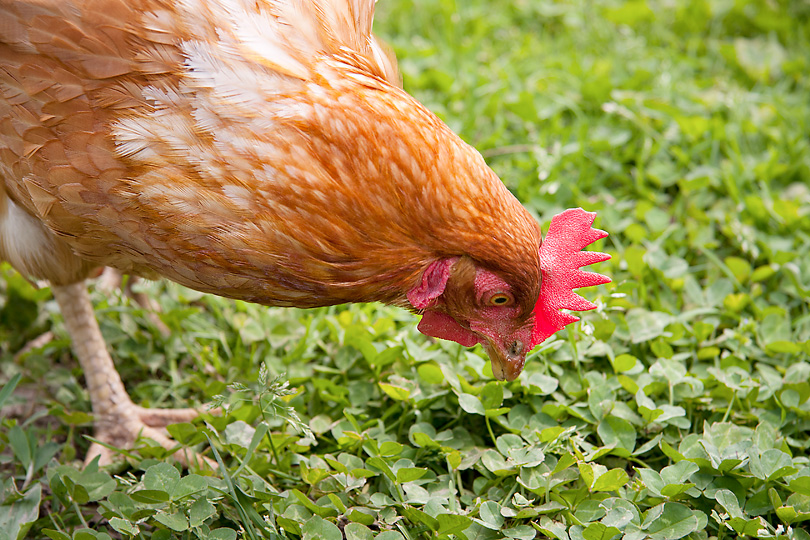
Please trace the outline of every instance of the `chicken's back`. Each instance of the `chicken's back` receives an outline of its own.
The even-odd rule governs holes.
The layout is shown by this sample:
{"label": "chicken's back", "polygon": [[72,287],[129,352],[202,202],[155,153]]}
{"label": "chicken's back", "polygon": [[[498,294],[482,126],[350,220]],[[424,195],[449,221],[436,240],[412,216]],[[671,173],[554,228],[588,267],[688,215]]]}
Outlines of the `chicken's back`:
{"label": "chicken's back", "polygon": [[136,4],[113,0],[78,4],[69,2],[0,2],[0,181],[0,255],[27,274],[61,284],[82,280],[95,264],[75,254],[74,241],[94,249],[112,239],[91,231],[90,222],[67,210],[68,202],[84,191],[97,189],[102,179],[121,178],[125,168],[115,157],[115,149],[109,134],[110,110],[93,102],[120,76],[133,74],[133,61],[126,61],[127,33],[113,23],[132,19]]}

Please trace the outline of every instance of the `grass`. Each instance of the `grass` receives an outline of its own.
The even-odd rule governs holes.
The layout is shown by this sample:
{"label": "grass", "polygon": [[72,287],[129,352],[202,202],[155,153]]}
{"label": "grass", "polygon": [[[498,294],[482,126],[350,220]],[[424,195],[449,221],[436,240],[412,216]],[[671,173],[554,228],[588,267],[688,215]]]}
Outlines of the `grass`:
{"label": "grass", "polygon": [[[224,403],[227,413],[171,427],[176,440],[203,448],[226,467],[220,472],[181,471],[160,447],[143,440],[124,466],[109,471],[80,465],[90,430],[90,404],[49,290],[36,290],[6,266],[0,284],[0,369],[6,413],[0,428],[0,538],[174,538],[302,538],[307,540],[532,539],[810,538],[810,361],[810,3],[790,0],[593,1],[385,0],[378,5],[377,31],[396,49],[406,88],[476,147],[542,224],[567,206],[598,211],[597,225],[612,235],[593,247],[614,255],[599,267],[614,283],[584,293],[601,307],[533,352],[522,377],[513,383],[495,382],[481,349],[467,350],[451,343],[430,343],[416,331],[414,316],[375,304],[314,310],[268,309],[199,294],[168,283],[141,284],[160,304],[169,337],[125,297],[93,294],[99,321],[133,399],[149,407]],[[27,342],[51,328],[57,339],[14,357]]]}

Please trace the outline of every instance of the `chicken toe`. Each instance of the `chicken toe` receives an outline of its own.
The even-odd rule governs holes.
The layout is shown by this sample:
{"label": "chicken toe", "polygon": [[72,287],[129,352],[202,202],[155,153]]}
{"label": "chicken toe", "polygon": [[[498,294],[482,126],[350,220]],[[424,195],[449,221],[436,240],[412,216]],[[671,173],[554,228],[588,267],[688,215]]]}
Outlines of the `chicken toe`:
{"label": "chicken toe", "polygon": [[85,463],[91,462],[96,456],[100,456],[99,465],[105,465],[115,461],[117,453],[113,448],[130,448],[138,438],[145,437],[155,441],[167,450],[178,449],[172,456],[185,466],[189,466],[193,463],[198,467],[216,469],[216,462],[187,448],[179,447],[178,443],[167,436],[164,428],[169,424],[190,421],[199,413],[193,409],[149,409],[134,405],[126,411],[120,410],[114,414],[106,414],[96,415],[94,438],[102,443],[94,442],[90,447],[85,458]]}
{"label": "chicken toe", "polygon": [[[84,372],[94,415],[95,438],[103,444],[93,443],[86,457],[88,462],[100,455],[100,464],[106,464],[113,460],[115,453],[108,447],[131,448],[138,437],[149,437],[170,451],[179,445],[167,435],[164,428],[170,424],[191,421],[199,413],[193,409],[147,409],[134,404],[127,393],[108,352],[93,311],[84,282],[63,286],[51,286],[64,318],[64,322],[72,341],[74,351]],[[186,466],[193,462],[200,466],[216,467],[213,461],[187,449],[181,449],[173,455]]]}

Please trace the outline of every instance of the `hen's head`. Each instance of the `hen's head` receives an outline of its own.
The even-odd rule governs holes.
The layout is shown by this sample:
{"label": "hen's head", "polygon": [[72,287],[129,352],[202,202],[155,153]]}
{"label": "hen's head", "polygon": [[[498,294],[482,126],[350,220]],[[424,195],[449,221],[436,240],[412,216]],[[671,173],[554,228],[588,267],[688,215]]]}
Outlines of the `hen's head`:
{"label": "hen's head", "polygon": [[597,307],[572,291],[576,288],[607,283],[610,279],[600,274],[582,271],[580,267],[609,259],[609,255],[597,252],[582,252],[583,248],[608,234],[591,227],[596,214],[577,209],[570,209],[554,217],[538,253],[541,275],[527,282],[509,283],[495,271],[477,265],[473,259],[467,256],[441,258],[431,262],[422,274],[421,282],[407,293],[407,297],[412,306],[424,313],[418,328],[425,335],[454,341],[464,346],[473,346],[480,342],[491,359],[493,372],[499,380],[513,380],[521,373],[527,354],[537,345],[578,318],[559,309],[583,311]]}

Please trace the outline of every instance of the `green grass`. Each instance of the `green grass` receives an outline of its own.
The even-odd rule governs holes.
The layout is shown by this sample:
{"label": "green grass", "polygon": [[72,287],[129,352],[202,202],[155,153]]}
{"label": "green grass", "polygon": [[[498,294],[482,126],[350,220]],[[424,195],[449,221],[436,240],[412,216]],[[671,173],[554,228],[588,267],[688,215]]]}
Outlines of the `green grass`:
{"label": "green grass", "polygon": [[[171,428],[175,438],[204,450],[227,467],[222,473],[182,472],[160,447],[143,440],[125,468],[82,471],[79,459],[90,443],[90,404],[53,301],[5,266],[0,284],[0,380],[13,387],[0,428],[0,539],[26,529],[31,538],[294,538],[336,540],[555,538],[562,540],[716,538],[810,539],[810,303],[810,4],[800,0],[616,1],[381,0],[376,29],[396,50],[406,88],[482,152],[496,171],[543,225],[561,209],[578,206],[599,212],[597,225],[612,235],[594,246],[614,257],[596,268],[614,283],[584,293],[601,307],[533,352],[518,382],[494,382],[482,350],[429,342],[415,330],[415,317],[399,310],[370,305],[311,310],[268,309],[195,293],[166,282],[142,285],[159,303],[172,336],[164,338],[144,313],[125,298],[93,295],[101,326],[128,388],[138,403],[169,407],[224,402],[228,413]],[[57,340],[13,359],[26,343],[51,327]]]}

